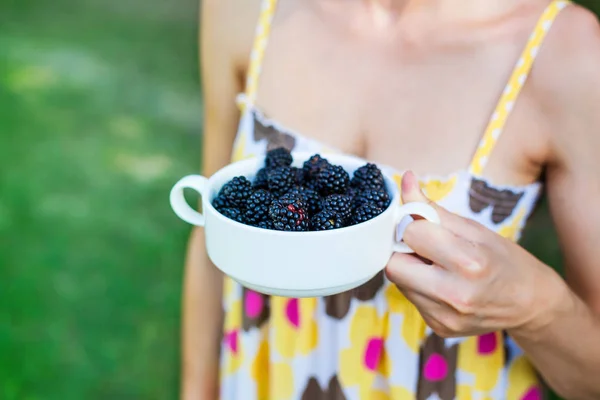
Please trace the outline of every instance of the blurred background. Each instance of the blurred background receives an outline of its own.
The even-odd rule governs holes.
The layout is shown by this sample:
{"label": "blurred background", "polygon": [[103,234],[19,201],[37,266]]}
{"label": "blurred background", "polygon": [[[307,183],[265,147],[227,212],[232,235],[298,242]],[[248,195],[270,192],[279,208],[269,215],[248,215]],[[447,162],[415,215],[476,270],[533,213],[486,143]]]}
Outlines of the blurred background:
{"label": "blurred background", "polygon": [[[178,394],[180,297],[184,252],[189,228],[170,211],[167,191],[182,175],[198,172],[200,166],[202,110],[197,54],[198,0],[0,0],[0,400],[65,400],[176,399]],[[544,201],[527,230],[523,244],[546,262],[560,269],[560,254]],[[600,0],[587,0],[587,6],[599,12]]]}

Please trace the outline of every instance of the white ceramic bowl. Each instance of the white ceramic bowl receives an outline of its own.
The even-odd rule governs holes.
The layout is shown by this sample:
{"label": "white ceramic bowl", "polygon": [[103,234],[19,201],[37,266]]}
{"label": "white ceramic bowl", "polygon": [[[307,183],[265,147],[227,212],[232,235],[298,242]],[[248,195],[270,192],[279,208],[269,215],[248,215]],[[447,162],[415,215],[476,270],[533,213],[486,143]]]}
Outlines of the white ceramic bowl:
{"label": "white ceramic bowl", "polygon": [[[257,228],[234,221],[220,214],[211,204],[221,187],[235,176],[244,176],[251,180],[264,164],[264,157],[237,162],[224,167],[209,178],[198,175],[186,176],[174,185],[170,194],[170,203],[175,213],[183,220],[191,224],[204,227],[208,254],[212,262],[224,273],[247,288],[266,294],[288,297],[313,297],[331,295],[350,290],[367,282],[385,267],[394,251],[408,253],[413,252],[405,243],[395,241],[396,226],[407,215],[417,215],[439,224],[439,217],[431,206],[421,203],[410,203],[400,206],[398,189],[390,177],[383,175],[391,198],[391,204],[383,213],[368,221],[352,226],[333,230],[309,232],[287,232]],[[363,159],[342,155],[326,155],[329,162],[344,167],[351,177],[354,171],[366,163]],[[189,206],[182,194],[187,187],[199,192],[202,198],[202,214]],[[307,153],[294,153],[294,166],[299,166],[313,154]]]}

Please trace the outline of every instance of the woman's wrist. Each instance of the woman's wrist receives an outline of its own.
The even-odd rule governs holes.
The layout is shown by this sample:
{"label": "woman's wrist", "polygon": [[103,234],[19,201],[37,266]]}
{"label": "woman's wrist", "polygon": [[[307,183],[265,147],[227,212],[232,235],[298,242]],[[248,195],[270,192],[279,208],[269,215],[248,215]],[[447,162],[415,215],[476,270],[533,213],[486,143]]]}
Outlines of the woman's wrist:
{"label": "woman's wrist", "polygon": [[526,322],[507,331],[513,337],[533,342],[537,342],[548,336],[548,332],[552,330],[552,326],[564,320],[564,318],[571,316],[576,313],[577,305],[577,300],[575,295],[571,290],[563,279],[554,270],[547,266],[543,266],[540,270],[539,277],[534,288],[535,292],[534,299],[529,310],[527,310],[530,314],[525,320]]}

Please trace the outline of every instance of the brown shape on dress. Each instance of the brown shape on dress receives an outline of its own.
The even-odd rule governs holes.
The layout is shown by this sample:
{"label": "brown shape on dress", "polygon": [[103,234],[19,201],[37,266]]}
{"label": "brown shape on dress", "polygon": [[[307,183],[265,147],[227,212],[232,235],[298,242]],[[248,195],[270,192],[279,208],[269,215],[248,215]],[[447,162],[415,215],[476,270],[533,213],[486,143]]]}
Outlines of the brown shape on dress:
{"label": "brown shape on dress", "polygon": [[385,281],[384,276],[384,271],[380,271],[376,276],[366,283],[353,290],[353,296],[359,300],[364,301],[372,300],[376,295],[379,290],[384,286]]}
{"label": "brown shape on dress", "polygon": [[267,140],[267,151],[281,147],[283,147],[290,151],[294,149],[296,143],[296,139],[293,136],[278,129],[273,126],[265,125],[262,121],[257,118],[256,114],[253,115],[254,125],[254,141],[259,141],[265,139]]}
{"label": "brown shape on dress", "polygon": [[[265,295],[261,293],[255,292],[243,287],[242,290],[242,327],[244,331],[248,331],[254,327],[260,328],[270,317],[270,296]],[[262,307],[260,311],[257,315],[253,316],[248,315],[246,304],[247,297],[249,293],[253,296],[258,296],[262,301]]]}
{"label": "brown shape on dress", "polygon": [[506,220],[511,215],[524,194],[524,192],[517,193],[507,189],[499,190],[491,187],[483,180],[472,178],[469,194],[469,206],[474,213],[479,213],[488,207],[493,207],[492,214],[492,220],[496,225]]}
{"label": "brown shape on dress", "polygon": [[308,383],[304,392],[302,395],[301,400],[347,400],[344,394],[338,379],[334,374],[330,381],[327,389],[323,390],[315,378],[311,378]]}
{"label": "brown shape on dress", "polygon": [[359,287],[349,291],[334,295],[325,297],[325,308],[326,314],[336,319],[342,319],[347,315],[353,298],[363,301],[372,300],[383,287],[385,282],[383,270],[372,279]]}
{"label": "brown shape on dress", "polygon": [[325,310],[326,314],[338,320],[344,318],[347,314],[350,308],[352,297],[352,291],[345,292],[330,296],[326,296],[324,299],[325,303]]}
{"label": "brown shape on dress", "polygon": [[[432,332],[427,338],[421,348],[420,355],[419,376],[416,400],[425,400],[435,393],[442,400],[454,400],[456,395],[456,374],[458,350],[458,342],[450,347],[446,347],[444,339]],[[441,356],[445,360],[447,367],[447,372],[443,379],[435,380],[428,380],[425,375],[425,370],[426,364],[432,355]]]}

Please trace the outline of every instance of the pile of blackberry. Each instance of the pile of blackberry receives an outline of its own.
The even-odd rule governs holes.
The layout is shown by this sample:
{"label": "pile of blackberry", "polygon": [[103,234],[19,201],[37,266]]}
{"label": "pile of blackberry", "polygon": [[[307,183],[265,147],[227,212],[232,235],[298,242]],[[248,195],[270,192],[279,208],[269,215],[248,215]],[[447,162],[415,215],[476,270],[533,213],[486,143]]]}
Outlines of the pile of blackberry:
{"label": "pile of blackberry", "polygon": [[222,215],[241,223],[265,229],[288,231],[316,231],[342,228],[367,221],[382,213],[390,205],[390,198],[381,171],[375,164],[367,163],[356,170],[351,177],[341,166],[332,164],[317,153],[303,163],[302,168],[292,167],[293,158],[290,152],[284,148],[277,148],[269,151],[266,155],[264,165],[257,173],[253,180],[240,176],[234,177],[222,187],[212,204]]}

